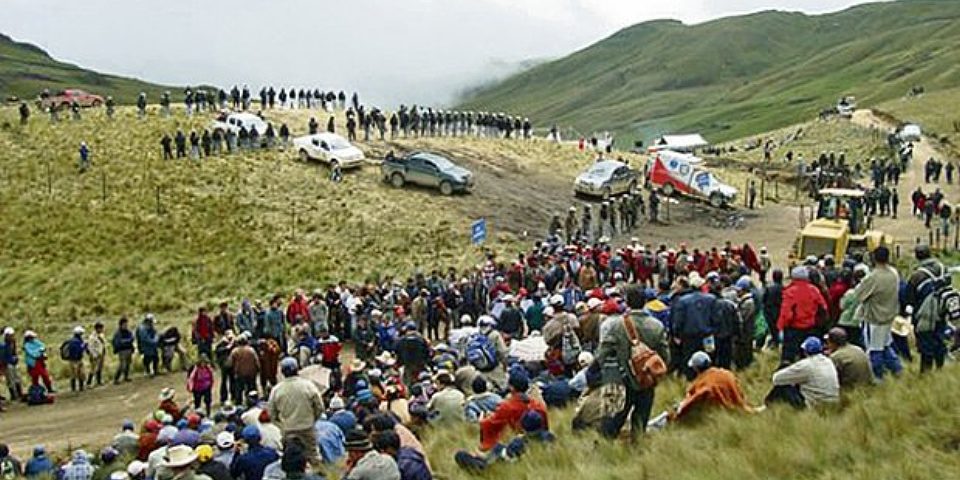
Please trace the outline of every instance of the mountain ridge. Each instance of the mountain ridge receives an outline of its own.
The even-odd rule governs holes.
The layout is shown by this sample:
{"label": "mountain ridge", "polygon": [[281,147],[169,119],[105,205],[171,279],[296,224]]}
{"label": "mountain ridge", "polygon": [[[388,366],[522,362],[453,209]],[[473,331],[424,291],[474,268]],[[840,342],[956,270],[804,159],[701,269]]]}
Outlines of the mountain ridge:
{"label": "mountain ridge", "polygon": [[649,140],[662,133],[697,130],[718,141],[752,135],[808,119],[843,95],[854,94],[869,103],[880,103],[904,94],[912,85],[923,84],[929,89],[960,86],[958,74],[960,34],[960,3],[940,0],[902,0],[897,2],[865,4],[828,14],[808,15],[799,12],[765,11],[689,25],[673,20],[657,20],[626,27],[598,42],[559,59],[525,71],[463,99],[461,107],[472,110],[511,111],[530,116],[542,127],[555,122],[585,134],[603,130],[616,131],[621,138]]}

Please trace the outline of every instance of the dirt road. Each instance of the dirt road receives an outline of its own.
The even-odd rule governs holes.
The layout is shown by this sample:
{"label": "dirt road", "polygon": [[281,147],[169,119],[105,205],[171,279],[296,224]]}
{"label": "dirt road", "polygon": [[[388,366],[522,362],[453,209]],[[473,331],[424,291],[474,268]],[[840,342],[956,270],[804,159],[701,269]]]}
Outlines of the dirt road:
{"label": "dirt road", "polygon": [[[939,187],[945,194],[947,199],[954,204],[960,199],[960,181],[953,184],[947,184],[945,176],[941,176],[942,182],[936,184],[932,183],[928,184],[923,182],[924,172],[924,163],[931,157],[946,160],[942,152],[936,149],[933,141],[928,137],[924,137],[922,141],[914,145],[914,155],[905,174],[901,176],[898,192],[900,200],[898,220],[887,217],[876,217],[874,223],[877,228],[893,236],[897,242],[903,244],[906,249],[912,248],[918,237],[923,242],[927,242],[928,234],[921,220],[911,216],[911,205],[910,194],[919,187],[928,193]],[[882,130],[886,134],[897,126],[880,118],[868,110],[859,110],[855,113],[852,121],[860,126]]]}

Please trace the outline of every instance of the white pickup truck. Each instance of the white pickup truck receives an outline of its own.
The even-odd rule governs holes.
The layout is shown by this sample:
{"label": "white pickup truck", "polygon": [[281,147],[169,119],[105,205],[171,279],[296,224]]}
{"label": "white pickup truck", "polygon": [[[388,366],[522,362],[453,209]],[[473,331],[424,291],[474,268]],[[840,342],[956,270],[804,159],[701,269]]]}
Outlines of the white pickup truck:
{"label": "white pickup truck", "polygon": [[336,164],[345,169],[362,166],[365,157],[362,151],[340,136],[332,133],[319,133],[294,138],[293,143],[300,159],[306,162],[312,159],[326,163],[332,166]]}

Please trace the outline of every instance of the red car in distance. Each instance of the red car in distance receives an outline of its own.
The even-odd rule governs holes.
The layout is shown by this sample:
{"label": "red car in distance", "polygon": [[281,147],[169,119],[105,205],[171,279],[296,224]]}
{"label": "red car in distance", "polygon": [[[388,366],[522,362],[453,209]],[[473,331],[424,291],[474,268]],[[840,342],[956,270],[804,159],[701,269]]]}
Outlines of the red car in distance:
{"label": "red car in distance", "polygon": [[67,89],[58,92],[52,95],[45,91],[40,97],[38,104],[41,108],[46,109],[53,105],[63,108],[70,108],[75,100],[81,107],[98,107],[104,104],[104,98],[99,95],[89,93],[83,90],[75,89]]}

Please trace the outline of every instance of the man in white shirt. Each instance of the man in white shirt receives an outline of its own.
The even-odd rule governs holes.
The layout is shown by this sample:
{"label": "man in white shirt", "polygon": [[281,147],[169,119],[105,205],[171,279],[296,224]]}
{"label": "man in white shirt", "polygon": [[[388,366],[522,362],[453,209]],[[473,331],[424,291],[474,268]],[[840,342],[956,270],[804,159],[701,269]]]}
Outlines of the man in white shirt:
{"label": "man in white shirt", "polygon": [[801,408],[838,402],[840,389],[838,375],[835,365],[823,352],[822,342],[817,337],[809,337],[800,344],[804,359],[775,372],[772,379],[773,388],[766,398],[765,403],[782,402],[788,403],[796,408]]}

